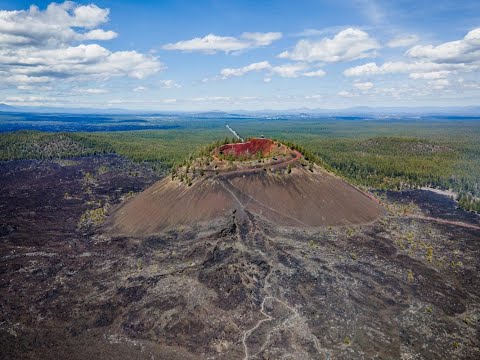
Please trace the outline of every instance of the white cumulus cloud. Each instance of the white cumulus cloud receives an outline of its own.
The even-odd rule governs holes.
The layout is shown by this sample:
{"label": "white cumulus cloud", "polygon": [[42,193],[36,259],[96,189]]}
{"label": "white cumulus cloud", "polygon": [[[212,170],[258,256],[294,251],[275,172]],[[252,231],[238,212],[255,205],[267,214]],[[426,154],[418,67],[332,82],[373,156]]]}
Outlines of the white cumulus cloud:
{"label": "white cumulus cloud", "polygon": [[231,97],[221,96],[211,96],[207,97],[198,97],[190,99],[191,101],[198,102],[227,102],[231,100],[232,99]]}
{"label": "white cumulus cloud", "polygon": [[303,76],[310,77],[322,77],[326,75],[326,72],[324,70],[320,69],[319,70],[311,71],[303,73]]}
{"label": "white cumulus cloud", "polygon": [[244,39],[251,41],[252,44],[256,46],[267,46],[274,42],[274,41],[278,40],[282,38],[282,33],[278,32],[269,32],[265,33],[257,32],[245,32],[240,36]]}
{"label": "white cumulus cloud", "polygon": [[106,31],[102,29],[97,29],[89,31],[85,34],[84,34],[83,38],[86,40],[110,40],[115,38],[119,35],[118,34],[112,31]]}
{"label": "white cumulus cloud", "polygon": [[105,79],[110,77],[125,76],[141,79],[159,71],[164,67],[156,57],[134,51],[111,51],[100,45],[93,43],[82,43],[85,41],[110,40],[118,36],[115,32],[98,28],[108,22],[109,9],[101,8],[94,4],[84,5],[79,5],[74,2],[68,1],[63,3],[52,3],[44,10],[32,5],[28,10],[8,11],[0,11],[0,83],[11,83],[16,80],[15,86],[25,86],[34,83],[44,83],[67,79],[82,79],[94,77]]}
{"label": "white cumulus cloud", "polygon": [[199,37],[174,43],[170,43],[163,46],[163,49],[168,50],[177,50],[185,52],[200,52],[208,54],[213,54],[219,52],[231,53],[252,48],[266,46],[281,38],[282,34],[278,32],[269,32],[265,33],[255,32],[245,32],[238,37],[224,36],[220,36],[213,34],[209,34],[203,37]]}
{"label": "white cumulus cloud", "polygon": [[[51,3],[44,11],[40,10],[37,6],[33,5],[27,10],[11,11],[0,11],[0,47],[11,45],[57,46],[61,44],[68,44],[74,41],[91,40],[109,40],[117,36],[116,32],[93,28],[108,22],[109,9],[103,9],[93,4],[81,6],[73,2],[68,1],[60,4],[56,3]],[[81,31],[85,29],[93,29],[89,31]]]}
{"label": "white cumulus cloud", "polygon": [[108,93],[108,90],[104,89],[96,88],[88,88],[86,89],[78,89],[77,92],[87,94],[103,94]]}
{"label": "white cumulus cloud", "polygon": [[177,83],[173,80],[160,80],[160,84],[161,84],[163,88],[168,88],[166,89],[175,88],[181,88],[181,85]]}
{"label": "white cumulus cloud", "polygon": [[356,28],[348,28],[336,34],[333,38],[324,38],[318,41],[314,41],[305,39],[298,41],[293,50],[284,52],[279,55],[280,58],[286,58],[297,61],[316,62],[336,62],[347,61],[370,57],[373,57],[375,54],[374,50],[380,47],[376,40],[370,37],[368,33]]}
{"label": "white cumulus cloud", "polygon": [[46,76],[29,76],[21,74],[16,74],[18,75],[13,75],[5,77],[2,79],[5,83],[10,84],[24,84],[22,85],[29,84],[33,84],[46,83],[50,82],[53,78]]}
{"label": "white cumulus cloud", "polygon": [[439,63],[471,63],[480,62],[480,28],[476,28],[467,33],[463,39],[443,43],[437,46],[429,45],[424,46],[420,45],[415,46],[406,52],[407,55],[413,58]]}
{"label": "white cumulus cloud", "polygon": [[294,78],[302,76],[311,77],[320,77],[325,75],[324,71],[320,69],[313,71],[306,71],[308,68],[308,64],[299,62],[283,64],[275,66],[271,65],[268,61],[263,61],[261,62],[253,63],[243,67],[237,68],[226,68],[221,70],[220,75],[221,79],[226,79],[230,77],[239,77],[251,72],[266,71],[269,76],[264,77],[264,82],[271,82],[271,75],[275,75],[286,78]]}
{"label": "white cumulus cloud", "polygon": [[358,82],[353,84],[354,87],[363,91],[366,91],[374,87],[374,84],[371,82]]}
{"label": "white cumulus cloud", "polygon": [[30,103],[49,102],[53,102],[57,100],[57,99],[52,97],[36,96],[10,96],[12,97],[7,97],[6,100],[9,103]]}
{"label": "white cumulus cloud", "polygon": [[238,76],[242,76],[250,72],[257,71],[265,70],[266,69],[270,69],[271,67],[270,63],[267,61],[264,61],[260,62],[256,62],[240,68],[228,68],[222,69],[220,73],[222,78],[224,79],[235,76],[238,77]]}
{"label": "white cumulus cloud", "polygon": [[360,76],[379,75],[401,73],[421,73],[428,72],[462,70],[466,71],[474,69],[475,67],[464,64],[449,64],[447,63],[443,64],[431,62],[420,61],[411,63],[402,61],[396,62],[386,62],[382,65],[378,65],[373,62],[349,68],[343,72],[345,76]]}
{"label": "white cumulus cloud", "polygon": [[437,71],[421,73],[412,73],[408,76],[412,79],[417,79],[432,80],[446,78],[452,72],[450,71],[444,70],[442,71]]}
{"label": "white cumulus cloud", "polygon": [[300,72],[306,69],[308,65],[301,63],[293,63],[291,64],[285,64],[277,66],[272,67],[272,72],[282,77],[290,78],[294,78],[300,76]]}
{"label": "white cumulus cloud", "polygon": [[372,62],[346,69],[343,74],[348,77],[354,77],[409,73],[409,78],[415,80],[427,80],[431,88],[438,90],[450,87],[451,83],[448,79],[452,74],[473,73],[477,72],[480,68],[480,28],[476,28],[468,32],[463,39],[443,43],[436,46],[430,45],[420,45],[414,46],[405,52],[406,61],[386,62],[377,66],[376,62]]}

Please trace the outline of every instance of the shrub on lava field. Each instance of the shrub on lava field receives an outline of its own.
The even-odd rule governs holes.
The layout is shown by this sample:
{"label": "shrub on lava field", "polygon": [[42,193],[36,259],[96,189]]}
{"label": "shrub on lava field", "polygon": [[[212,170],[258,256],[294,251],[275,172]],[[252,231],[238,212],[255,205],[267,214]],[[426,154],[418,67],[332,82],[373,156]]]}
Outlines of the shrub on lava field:
{"label": "shrub on lava field", "polygon": [[426,254],[425,256],[428,262],[432,262],[433,260],[433,247],[431,246],[430,245],[427,249]]}
{"label": "shrub on lava field", "polygon": [[414,274],[412,270],[410,268],[407,272],[407,280],[410,284],[411,283],[414,281]]}
{"label": "shrub on lava field", "polygon": [[99,207],[94,209],[90,209],[84,212],[81,217],[78,225],[79,227],[84,226],[92,225],[97,226],[102,224],[105,219],[106,215],[106,208],[104,205],[103,207]]}

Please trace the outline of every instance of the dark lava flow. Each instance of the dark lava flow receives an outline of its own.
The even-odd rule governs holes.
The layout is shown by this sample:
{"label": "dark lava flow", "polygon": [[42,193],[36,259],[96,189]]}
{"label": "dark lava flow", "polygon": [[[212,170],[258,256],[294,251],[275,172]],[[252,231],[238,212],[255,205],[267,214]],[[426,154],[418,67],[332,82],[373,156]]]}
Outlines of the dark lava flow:
{"label": "dark lava flow", "polygon": [[[220,221],[202,226],[183,227],[149,237],[110,237],[104,234],[100,225],[81,219],[101,205],[118,203],[121,199],[149,186],[156,178],[148,170],[117,157],[97,157],[93,159],[74,159],[70,162],[12,162],[0,164],[0,324],[0,359],[100,358],[105,359],[334,359],[409,359],[476,359],[480,358],[479,321],[480,315],[479,232],[473,229],[407,217],[393,211],[371,225],[307,229],[292,229],[275,226],[241,208]],[[389,206],[411,206],[393,197],[385,199]],[[416,211],[422,211],[428,198],[419,197]]]}

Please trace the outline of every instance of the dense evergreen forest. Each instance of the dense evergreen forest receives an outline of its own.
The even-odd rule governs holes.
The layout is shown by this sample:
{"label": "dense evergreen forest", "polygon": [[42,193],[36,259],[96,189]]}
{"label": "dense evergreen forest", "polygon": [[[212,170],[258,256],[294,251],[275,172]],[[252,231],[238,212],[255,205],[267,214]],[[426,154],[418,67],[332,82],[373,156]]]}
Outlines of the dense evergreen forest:
{"label": "dense evergreen forest", "polygon": [[[305,154],[309,160],[316,162],[354,183],[368,188],[387,189],[408,189],[426,186],[453,190],[459,194],[459,204],[466,209],[480,212],[480,121],[444,121],[391,121],[339,120],[319,121],[303,120],[235,120],[228,123],[244,138],[263,135],[277,139],[297,148]],[[0,160],[64,158],[97,154],[115,153],[139,162],[149,162],[154,169],[163,170],[180,163],[212,142],[230,138],[231,134],[225,127],[225,121],[211,120],[203,123],[167,130],[97,132],[79,133],[50,133],[31,131],[19,131],[0,134]]]}

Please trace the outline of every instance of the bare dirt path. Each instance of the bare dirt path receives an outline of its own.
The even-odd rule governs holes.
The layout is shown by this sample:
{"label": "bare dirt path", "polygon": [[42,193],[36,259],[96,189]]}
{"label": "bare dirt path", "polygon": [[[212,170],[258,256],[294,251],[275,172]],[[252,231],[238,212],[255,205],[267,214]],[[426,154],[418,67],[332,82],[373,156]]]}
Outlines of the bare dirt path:
{"label": "bare dirt path", "polygon": [[235,137],[243,142],[244,141],[243,138],[241,138],[235,130],[233,130],[227,123],[226,127]]}
{"label": "bare dirt path", "polygon": [[423,220],[436,222],[438,223],[452,225],[457,226],[474,229],[476,230],[480,230],[480,226],[463,222],[449,220],[431,217],[419,215],[408,215],[403,217],[409,218]]}
{"label": "bare dirt path", "polygon": [[[295,156],[289,159],[279,161],[272,164],[260,164],[251,166],[247,169],[234,170],[230,171],[221,172],[218,174],[216,174],[215,170],[205,170],[205,173],[213,175],[215,179],[226,177],[244,175],[257,173],[263,171],[264,168],[274,169],[275,170],[285,168],[290,164],[292,164],[302,158],[302,154],[296,150],[290,150]],[[219,160],[215,157],[214,155],[214,159]]]}
{"label": "bare dirt path", "polygon": [[[292,152],[295,156],[287,160],[285,160],[271,164],[272,165],[264,164],[256,165],[247,169],[234,170],[230,171],[221,172],[214,177],[216,178],[220,178],[224,177],[237,176],[251,174],[259,172],[264,171],[264,168],[275,169],[284,168],[291,164],[300,160],[302,156],[302,154],[296,150],[292,150]],[[209,172],[214,173],[214,171],[209,170]]]}

